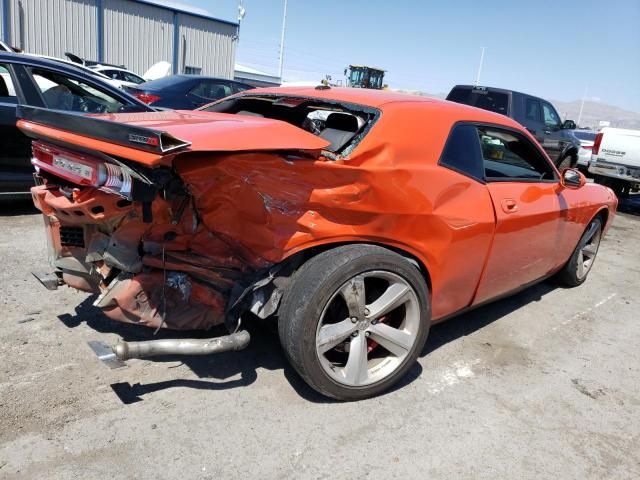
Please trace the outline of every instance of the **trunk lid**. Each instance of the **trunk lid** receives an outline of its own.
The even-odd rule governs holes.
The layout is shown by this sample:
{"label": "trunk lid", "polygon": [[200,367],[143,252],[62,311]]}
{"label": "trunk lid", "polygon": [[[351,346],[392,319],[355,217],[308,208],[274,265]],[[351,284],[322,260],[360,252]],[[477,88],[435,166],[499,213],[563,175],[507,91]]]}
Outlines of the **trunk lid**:
{"label": "trunk lid", "polygon": [[329,142],[302,129],[282,121],[258,117],[211,112],[189,111],[167,111],[83,116],[79,114],[47,110],[33,107],[18,106],[18,127],[31,138],[53,141],[117,156],[149,166],[168,164],[176,152],[295,151],[320,151],[328,146]]}

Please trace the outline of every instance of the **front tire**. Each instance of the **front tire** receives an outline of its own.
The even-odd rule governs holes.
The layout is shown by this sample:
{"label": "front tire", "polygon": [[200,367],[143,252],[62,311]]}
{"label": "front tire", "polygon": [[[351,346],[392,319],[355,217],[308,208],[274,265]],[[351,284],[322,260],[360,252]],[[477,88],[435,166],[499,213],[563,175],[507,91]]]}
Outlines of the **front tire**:
{"label": "front tire", "polygon": [[571,154],[566,154],[558,164],[557,167],[559,171],[561,171],[565,169],[570,168],[577,163],[577,162]]}
{"label": "front tire", "polygon": [[340,400],[359,400],[377,395],[388,389],[402,378],[415,362],[426,341],[431,317],[428,288],[419,269],[406,258],[383,247],[359,244],[343,246],[321,253],[308,261],[295,273],[283,298],[279,313],[278,329],[281,342],[288,359],[299,374],[313,389],[326,396]]}
{"label": "front tire", "polygon": [[577,245],[572,255],[567,263],[559,273],[558,278],[563,284],[569,287],[574,287],[582,284],[586,279],[595,261],[602,235],[602,222],[600,218],[596,217],[590,222]]}

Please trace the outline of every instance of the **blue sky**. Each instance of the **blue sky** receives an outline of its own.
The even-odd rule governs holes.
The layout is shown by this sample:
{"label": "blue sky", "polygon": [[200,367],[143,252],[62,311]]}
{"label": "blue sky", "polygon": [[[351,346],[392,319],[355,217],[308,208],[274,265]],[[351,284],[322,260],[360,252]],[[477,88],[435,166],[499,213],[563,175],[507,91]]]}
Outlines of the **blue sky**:
{"label": "blue sky", "polygon": [[[388,71],[386,80],[391,87],[420,90],[431,93],[448,92],[455,83],[474,83],[480,57],[480,47],[486,48],[480,84],[515,89],[548,98],[569,101],[581,98],[587,84],[589,98],[640,112],[640,0],[576,1],[481,1],[289,0],[284,61],[284,80],[320,80],[326,73],[341,79],[344,67],[351,63],[360,63],[383,67]],[[244,0],[246,15],[242,24],[237,56],[238,62],[269,72],[277,73],[283,0]],[[238,0],[179,0],[209,11],[212,15],[229,20],[236,20]]]}

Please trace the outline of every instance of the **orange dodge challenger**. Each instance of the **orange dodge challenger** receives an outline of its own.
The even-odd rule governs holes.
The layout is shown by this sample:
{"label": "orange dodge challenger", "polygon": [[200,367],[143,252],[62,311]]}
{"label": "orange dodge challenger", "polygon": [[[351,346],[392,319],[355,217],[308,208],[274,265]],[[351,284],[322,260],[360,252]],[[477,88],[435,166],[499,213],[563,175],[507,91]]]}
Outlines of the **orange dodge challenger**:
{"label": "orange dodge challenger", "polygon": [[521,125],[501,115],[445,101],[381,91],[320,87],[259,89],[229,97],[198,110],[86,116],[20,106],[19,128],[33,139],[33,160],[39,185],[32,189],[33,200],[44,216],[53,273],[36,275],[51,290],[62,284],[97,294],[95,303],[109,318],[156,328],[205,329],[225,323],[231,334],[217,338],[118,343],[111,352],[118,360],[170,353],[205,354],[245,347],[250,336],[240,327],[250,319],[276,319],[285,354],[307,383],[322,394],[342,400],[364,399],[388,389],[412,366],[423,347],[431,324],[555,274],[568,286],[581,285],[593,265],[601,238],[613,219],[618,200],[609,188],[586,183],[583,174],[570,168],[559,173],[537,142]]}

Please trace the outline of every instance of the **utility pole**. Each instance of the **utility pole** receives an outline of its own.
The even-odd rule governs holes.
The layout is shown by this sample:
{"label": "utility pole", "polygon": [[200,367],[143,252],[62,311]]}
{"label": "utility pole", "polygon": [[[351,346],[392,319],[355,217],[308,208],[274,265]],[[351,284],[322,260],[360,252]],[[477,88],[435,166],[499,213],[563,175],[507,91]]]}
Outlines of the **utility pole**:
{"label": "utility pole", "polygon": [[279,74],[280,80],[282,83],[283,70],[283,66],[284,44],[286,27],[287,7],[288,0],[284,0],[284,8],[282,26],[279,57]]}
{"label": "utility pole", "polygon": [[480,81],[480,77],[483,64],[484,55],[485,51],[485,47],[481,47],[481,54],[480,61],[478,69],[477,76],[475,84],[476,86],[478,85]]}
{"label": "utility pole", "polygon": [[577,125],[579,128],[581,121],[581,119],[583,112],[584,105],[587,94],[588,89],[588,85],[586,85],[585,88],[581,103],[581,106],[579,111],[579,115],[577,121]]}

